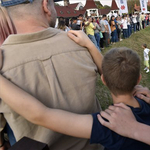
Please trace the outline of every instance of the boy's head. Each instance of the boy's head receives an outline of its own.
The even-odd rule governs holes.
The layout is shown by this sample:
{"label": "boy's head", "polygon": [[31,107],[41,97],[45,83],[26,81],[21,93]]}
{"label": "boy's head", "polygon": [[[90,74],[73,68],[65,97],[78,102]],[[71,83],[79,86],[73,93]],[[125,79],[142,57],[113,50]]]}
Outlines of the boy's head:
{"label": "boy's head", "polygon": [[147,44],[143,44],[142,46],[143,48],[147,48]]}
{"label": "boy's head", "polygon": [[72,23],[77,23],[77,17],[73,17],[72,19]]}
{"label": "boy's head", "polygon": [[78,18],[79,20],[83,20],[83,15],[81,14],[79,14]]}
{"label": "boy's head", "polygon": [[140,59],[137,53],[125,47],[121,47],[123,48],[115,48],[108,51],[104,57],[102,65],[102,70],[103,72],[102,79],[110,90],[115,96],[127,94],[131,94],[135,86],[138,82],[140,77]]}

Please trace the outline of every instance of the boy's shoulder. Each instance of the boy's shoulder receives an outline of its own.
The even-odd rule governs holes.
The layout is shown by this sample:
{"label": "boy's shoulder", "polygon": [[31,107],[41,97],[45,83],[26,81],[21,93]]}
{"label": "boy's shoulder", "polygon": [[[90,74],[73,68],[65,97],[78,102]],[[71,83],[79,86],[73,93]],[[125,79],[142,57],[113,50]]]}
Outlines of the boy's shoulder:
{"label": "boy's shoulder", "polygon": [[150,51],[150,49],[146,48],[143,50]]}
{"label": "boy's shoulder", "polygon": [[140,108],[135,108],[131,107],[131,109],[135,116],[137,120],[138,121],[142,123],[149,124],[150,124],[150,121],[148,116],[150,116],[150,105],[143,100],[138,98],[139,97],[135,97],[138,102],[140,106]]}
{"label": "boy's shoulder", "polygon": [[[90,143],[93,144],[99,143],[103,145],[106,149],[124,150],[128,149],[133,150],[141,150],[143,147],[144,149],[145,150],[149,150],[150,148],[150,146],[146,144],[124,137],[112,131],[106,127],[104,126],[98,121],[97,116],[98,113],[94,113],[96,114],[92,114],[93,120],[93,124],[91,134]],[[145,124],[150,125],[150,118],[149,120],[150,112],[150,105],[145,102],[142,100],[136,97],[135,97],[139,103],[140,104],[140,108],[134,108],[129,106],[134,114],[138,122],[144,123]]]}

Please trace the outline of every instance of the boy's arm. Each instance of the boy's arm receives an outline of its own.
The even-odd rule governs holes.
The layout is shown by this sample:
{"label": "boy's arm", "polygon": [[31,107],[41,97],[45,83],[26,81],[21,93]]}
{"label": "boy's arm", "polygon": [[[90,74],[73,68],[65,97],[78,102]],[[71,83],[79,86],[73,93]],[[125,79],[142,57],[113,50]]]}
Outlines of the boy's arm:
{"label": "boy's arm", "polygon": [[45,106],[39,101],[21,89],[16,86],[6,79],[1,75],[0,76],[0,96],[12,109],[31,122],[35,124],[37,124],[53,130],[57,132],[58,132],[72,136],[83,138],[90,138],[92,128],[92,124],[93,120],[91,115],[80,115],[72,113],[67,112],[62,110],[51,109]]}
{"label": "boy's arm", "polygon": [[77,31],[71,30],[68,32],[68,36],[74,41],[78,44],[82,46],[87,48],[89,51],[94,61],[98,68],[100,74],[102,74],[102,64],[103,56],[96,47],[91,41],[86,34],[82,31]]}

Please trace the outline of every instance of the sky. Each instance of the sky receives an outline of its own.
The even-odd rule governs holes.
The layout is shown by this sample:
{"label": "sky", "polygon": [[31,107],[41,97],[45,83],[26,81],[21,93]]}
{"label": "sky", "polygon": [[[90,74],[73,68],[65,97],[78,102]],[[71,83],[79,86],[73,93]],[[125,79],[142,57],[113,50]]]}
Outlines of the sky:
{"label": "sky", "polygon": [[[111,6],[111,4],[112,0],[101,0],[99,1],[103,4],[101,5],[106,5]],[[70,3],[76,3],[81,2],[84,6],[86,1],[86,0],[70,0]],[[63,2],[58,2],[61,4],[63,4]],[[97,1],[98,1],[99,0],[97,0]]]}

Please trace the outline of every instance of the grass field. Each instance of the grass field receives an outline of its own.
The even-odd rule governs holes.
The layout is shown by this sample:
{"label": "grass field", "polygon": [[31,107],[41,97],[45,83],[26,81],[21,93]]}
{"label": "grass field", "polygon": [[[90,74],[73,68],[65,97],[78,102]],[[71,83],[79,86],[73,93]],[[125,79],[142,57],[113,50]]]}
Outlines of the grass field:
{"label": "grass field", "polygon": [[[146,74],[144,70],[143,59],[143,51],[142,46],[144,43],[148,45],[148,48],[150,48],[150,27],[147,27],[147,28],[136,33],[131,35],[131,37],[115,44],[104,50],[103,50],[102,54],[105,55],[105,53],[111,49],[111,48],[120,47],[127,47],[131,49],[136,51],[139,55],[141,59],[141,69],[142,79],[140,83],[140,84],[149,88],[150,90],[150,73]],[[103,109],[107,108],[111,103],[112,105],[112,100],[108,88],[103,85],[100,79],[98,76],[97,83],[96,95],[101,104],[102,108]]]}

